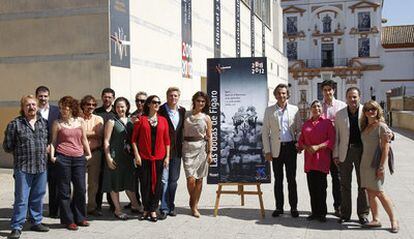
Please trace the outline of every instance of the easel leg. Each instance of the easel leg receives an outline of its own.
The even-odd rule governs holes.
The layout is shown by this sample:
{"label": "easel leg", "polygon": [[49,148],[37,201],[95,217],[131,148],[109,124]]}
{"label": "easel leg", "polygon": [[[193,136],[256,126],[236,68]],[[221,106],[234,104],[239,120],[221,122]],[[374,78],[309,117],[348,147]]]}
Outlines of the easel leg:
{"label": "easel leg", "polygon": [[238,186],[238,192],[241,197],[241,206],[244,206],[245,205],[244,190],[244,185],[240,184]]}
{"label": "easel leg", "polygon": [[261,214],[262,218],[265,218],[265,213],[263,201],[261,188],[259,183],[258,185],[257,183],[257,191],[259,199]]}
{"label": "easel leg", "polygon": [[216,192],[216,199],[214,211],[214,216],[216,217],[218,213],[219,202],[221,194],[222,189],[222,185],[219,184],[218,186],[218,190]]}

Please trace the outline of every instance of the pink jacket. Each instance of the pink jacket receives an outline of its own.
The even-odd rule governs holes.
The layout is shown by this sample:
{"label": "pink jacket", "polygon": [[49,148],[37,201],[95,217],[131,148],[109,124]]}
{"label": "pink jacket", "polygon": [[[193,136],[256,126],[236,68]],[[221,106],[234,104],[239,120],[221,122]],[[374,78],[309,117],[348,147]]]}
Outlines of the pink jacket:
{"label": "pink jacket", "polygon": [[318,150],[316,153],[312,154],[305,150],[305,166],[304,168],[305,172],[314,171],[319,171],[328,174],[330,167],[332,151],[335,144],[335,130],[331,121],[331,120],[321,117],[316,120],[309,119],[304,123],[298,143],[300,148],[302,148],[305,146],[317,145],[322,143],[326,143],[327,147],[323,149]]}

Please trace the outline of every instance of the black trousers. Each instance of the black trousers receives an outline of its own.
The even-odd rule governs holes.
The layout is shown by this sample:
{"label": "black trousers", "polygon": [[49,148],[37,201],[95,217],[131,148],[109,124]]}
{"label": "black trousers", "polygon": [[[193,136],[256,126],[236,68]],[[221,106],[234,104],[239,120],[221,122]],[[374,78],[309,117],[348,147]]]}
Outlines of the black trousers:
{"label": "black trousers", "polygon": [[[159,202],[162,196],[162,180],[163,164],[163,160],[155,160],[153,163],[149,160],[142,159],[142,166],[140,175],[141,191],[141,198],[144,209],[144,211],[150,212],[154,212],[158,209]],[[155,192],[152,191],[152,163],[156,164],[155,165],[156,175]]]}
{"label": "black trousers", "polygon": [[326,193],[327,185],[327,174],[319,171],[309,171],[311,172],[307,172],[307,179],[309,194],[310,194],[311,206],[312,215],[320,217],[321,216],[326,216],[327,212],[327,207],[326,203],[327,191]]}
{"label": "black trousers", "polygon": [[48,171],[47,176],[48,183],[49,203],[49,216],[58,216],[59,210],[59,199],[58,188],[59,172],[56,164],[49,161],[48,160],[47,171]]}
{"label": "black trousers", "polygon": [[141,184],[140,181],[140,176],[142,169],[142,167],[141,166],[137,166],[137,167],[134,173],[136,174],[134,176],[135,180],[135,184],[136,186],[134,191],[139,205],[140,203],[141,205],[141,201],[140,184]]}
{"label": "black trousers", "polygon": [[[86,219],[86,166],[87,162],[84,156],[78,157],[70,157],[59,154],[57,154],[57,160],[56,162],[59,173],[59,188],[60,210],[60,219],[62,224],[68,225],[72,223],[77,223],[81,222]],[[71,199],[71,182],[73,185],[73,195]]]}
{"label": "black trousers", "polygon": [[331,160],[330,171],[330,173],[332,181],[332,194],[334,201],[333,205],[335,210],[339,209],[339,208],[341,204],[341,193],[340,176],[339,169],[336,165],[333,160]]}
{"label": "black trousers", "polygon": [[285,166],[287,182],[288,184],[289,203],[292,210],[297,210],[297,204],[298,200],[297,195],[296,172],[297,166],[297,151],[293,141],[289,143],[282,143],[281,145],[279,157],[273,158],[272,163],[275,180],[274,189],[274,193],[276,204],[276,210],[283,210],[284,201],[283,184],[284,174],[283,170],[283,166]]}

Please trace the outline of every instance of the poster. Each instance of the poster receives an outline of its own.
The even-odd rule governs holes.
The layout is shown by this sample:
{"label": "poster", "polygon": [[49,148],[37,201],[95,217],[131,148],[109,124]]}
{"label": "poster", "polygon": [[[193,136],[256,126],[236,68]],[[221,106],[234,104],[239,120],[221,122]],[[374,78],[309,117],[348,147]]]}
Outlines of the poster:
{"label": "poster", "polygon": [[192,4],[191,0],[181,0],[181,28],[182,40],[181,49],[182,55],[181,53],[182,61],[182,78],[192,78],[193,71],[192,62]]}
{"label": "poster", "polygon": [[270,183],[270,165],[264,158],[261,137],[261,130],[263,123],[263,115],[268,103],[267,92],[267,67],[266,58],[262,57],[250,58],[216,58],[207,60],[207,87],[211,102],[210,115],[213,124],[212,133],[212,155],[213,161],[210,165],[207,183],[212,184],[226,182],[234,182],[238,183],[247,182],[251,182]]}
{"label": "poster", "polygon": [[110,0],[110,27],[111,55],[111,65],[126,68],[130,68],[130,25],[129,0]]}

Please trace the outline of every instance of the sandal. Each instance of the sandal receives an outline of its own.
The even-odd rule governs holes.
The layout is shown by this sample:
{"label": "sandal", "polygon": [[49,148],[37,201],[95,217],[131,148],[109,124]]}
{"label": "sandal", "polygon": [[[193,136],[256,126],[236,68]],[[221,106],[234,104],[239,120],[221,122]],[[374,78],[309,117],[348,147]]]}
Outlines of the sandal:
{"label": "sandal", "polygon": [[141,214],[138,216],[138,220],[141,221],[149,219],[149,214],[144,212],[145,213]]}
{"label": "sandal", "polygon": [[370,222],[365,224],[364,227],[373,228],[383,227],[382,226],[382,225],[380,221],[374,220]]}
{"label": "sandal", "polygon": [[128,220],[128,215],[124,213],[116,214],[115,212],[114,215],[117,219],[122,220]]}
{"label": "sandal", "polygon": [[399,231],[399,225],[398,221],[394,221],[392,222],[391,223],[391,227],[390,232],[394,233],[398,233]]}

